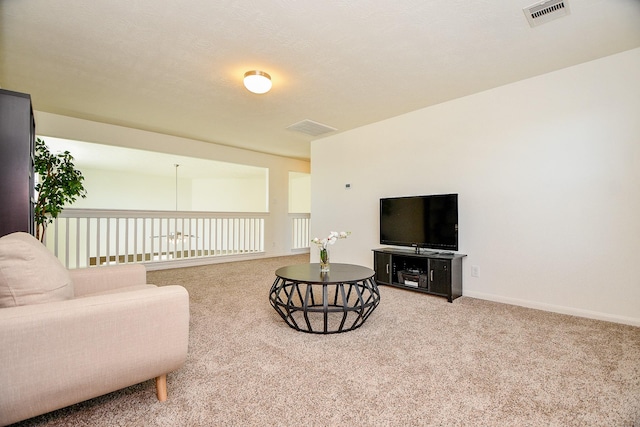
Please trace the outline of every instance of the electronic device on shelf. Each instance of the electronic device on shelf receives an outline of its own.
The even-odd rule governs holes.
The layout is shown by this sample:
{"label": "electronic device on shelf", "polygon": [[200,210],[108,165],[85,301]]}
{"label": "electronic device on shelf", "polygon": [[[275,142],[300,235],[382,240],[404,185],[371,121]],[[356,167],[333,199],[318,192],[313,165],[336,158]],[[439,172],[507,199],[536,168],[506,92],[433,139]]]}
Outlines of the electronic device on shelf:
{"label": "electronic device on shelf", "polygon": [[380,198],[380,243],[396,246],[414,247],[417,254],[423,248],[450,251],[458,251],[458,194],[441,194],[437,195],[428,195],[401,197]]}

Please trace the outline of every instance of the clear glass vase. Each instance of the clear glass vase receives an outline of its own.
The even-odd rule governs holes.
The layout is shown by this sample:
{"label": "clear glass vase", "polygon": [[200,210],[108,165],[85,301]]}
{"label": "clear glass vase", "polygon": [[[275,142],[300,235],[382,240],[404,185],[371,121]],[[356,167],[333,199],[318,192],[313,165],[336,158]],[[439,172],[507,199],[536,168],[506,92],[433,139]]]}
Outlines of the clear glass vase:
{"label": "clear glass vase", "polygon": [[328,249],[326,248],[320,248],[319,254],[320,256],[320,271],[323,272],[328,272],[330,269],[330,254]]}

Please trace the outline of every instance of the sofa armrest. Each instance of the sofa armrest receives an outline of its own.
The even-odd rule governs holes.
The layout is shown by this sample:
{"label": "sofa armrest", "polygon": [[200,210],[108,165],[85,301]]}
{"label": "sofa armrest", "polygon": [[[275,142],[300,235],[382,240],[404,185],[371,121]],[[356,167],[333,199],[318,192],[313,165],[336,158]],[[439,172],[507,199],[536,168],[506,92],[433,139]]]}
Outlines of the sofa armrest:
{"label": "sofa armrest", "polygon": [[0,309],[0,382],[2,389],[0,396],[0,425],[8,424],[92,398],[157,377],[179,368],[186,360],[188,344],[189,318],[189,298],[186,289],[180,286],[161,287],[40,304]]}
{"label": "sofa armrest", "polygon": [[112,290],[116,288],[146,284],[146,268],[141,264],[125,264],[119,265],[92,267],[68,270],[74,285],[74,293],[76,297]]}

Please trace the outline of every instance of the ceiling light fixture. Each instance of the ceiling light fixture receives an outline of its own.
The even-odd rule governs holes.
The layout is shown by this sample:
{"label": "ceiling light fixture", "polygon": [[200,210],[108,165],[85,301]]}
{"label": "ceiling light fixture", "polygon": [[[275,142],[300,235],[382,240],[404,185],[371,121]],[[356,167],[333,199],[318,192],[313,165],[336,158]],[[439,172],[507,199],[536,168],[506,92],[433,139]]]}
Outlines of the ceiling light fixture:
{"label": "ceiling light fixture", "polygon": [[253,70],[251,71],[247,71],[244,75],[244,84],[247,89],[251,92],[258,94],[263,94],[267,92],[271,89],[272,85],[271,79],[270,75],[265,72],[257,70]]}

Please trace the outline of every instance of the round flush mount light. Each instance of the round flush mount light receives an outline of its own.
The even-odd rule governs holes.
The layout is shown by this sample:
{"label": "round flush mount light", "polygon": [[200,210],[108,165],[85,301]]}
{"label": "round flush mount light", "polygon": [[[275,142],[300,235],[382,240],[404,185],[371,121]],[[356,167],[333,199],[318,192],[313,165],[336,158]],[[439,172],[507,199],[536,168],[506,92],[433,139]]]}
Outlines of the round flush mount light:
{"label": "round flush mount light", "polygon": [[244,75],[244,84],[247,89],[251,92],[258,94],[263,94],[267,92],[271,89],[272,85],[271,79],[270,75],[265,72],[257,70],[253,70],[251,71],[247,71]]}

